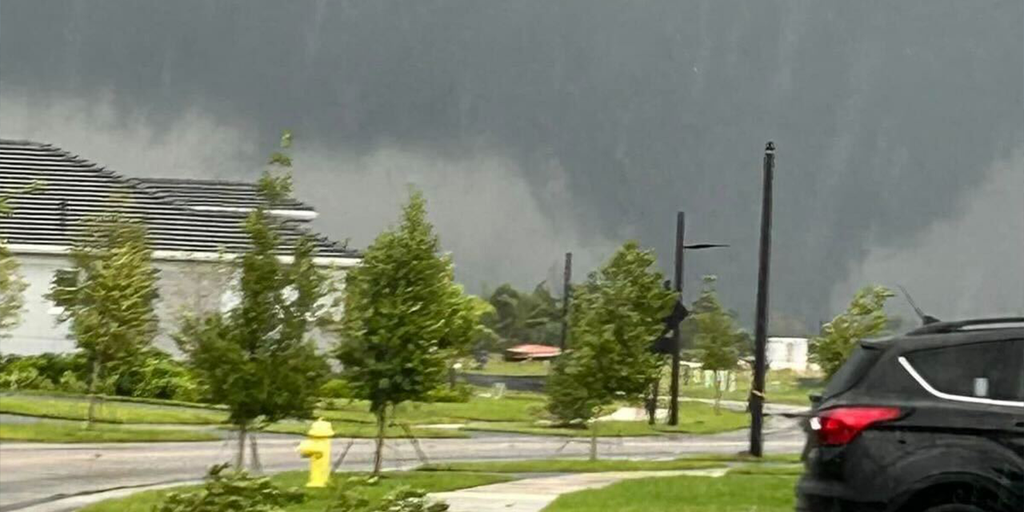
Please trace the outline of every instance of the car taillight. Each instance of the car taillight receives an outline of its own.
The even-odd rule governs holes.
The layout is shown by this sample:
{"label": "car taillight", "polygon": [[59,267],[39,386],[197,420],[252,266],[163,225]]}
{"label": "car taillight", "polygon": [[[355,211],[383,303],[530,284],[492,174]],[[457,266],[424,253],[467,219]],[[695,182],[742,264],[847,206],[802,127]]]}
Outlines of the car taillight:
{"label": "car taillight", "polygon": [[824,411],[810,420],[811,429],[816,432],[819,443],[823,445],[844,445],[849,443],[862,431],[875,423],[895,419],[901,416],[902,412],[899,408],[887,407],[839,407]]}

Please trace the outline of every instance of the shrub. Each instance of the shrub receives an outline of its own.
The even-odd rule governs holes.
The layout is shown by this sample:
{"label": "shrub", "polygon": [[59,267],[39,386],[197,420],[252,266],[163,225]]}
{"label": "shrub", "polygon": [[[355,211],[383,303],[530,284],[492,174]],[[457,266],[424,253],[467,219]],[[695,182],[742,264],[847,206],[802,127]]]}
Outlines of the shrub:
{"label": "shrub", "polygon": [[323,398],[330,398],[351,399],[355,398],[354,394],[349,383],[345,379],[339,378],[333,378],[320,387],[319,396]]}
{"label": "shrub", "polygon": [[469,401],[472,396],[473,392],[472,388],[468,385],[464,384],[459,384],[454,387],[444,387],[435,389],[427,394],[426,401],[431,402],[460,403],[465,403]]}
{"label": "shrub", "polygon": [[144,352],[112,369],[111,386],[114,395],[186,401],[200,401],[205,393],[202,385],[185,366],[162,351],[151,349]]}
{"label": "shrub", "polygon": [[449,509],[449,505],[444,502],[432,502],[427,500],[425,491],[417,489],[404,488],[400,488],[385,496],[380,503],[374,510],[374,512],[444,512]]}
{"label": "shrub", "polygon": [[57,389],[70,393],[85,393],[88,387],[86,383],[81,380],[76,374],[70,371],[66,371],[61,377],[57,385]]}
{"label": "shrub", "polygon": [[355,477],[344,482],[336,498],[328,507],[325,512],[445,512],[449,509],[449,505],[443,502],[431,502],[426,499],[426,491],[404,487],[398,488],[384,496],[379,503],[372,507],[368,506],[369,501],[358,491],[358,487],[375,485],[378,481],[375,476],[368,479]]}
{"label": "shrub", "polygon": [[65,375],[70,373],[81,380],[86,368],[86,359],[77,353],[65,354],[46,353],[30,356],[8,355],[0,358],[0,388],[11,389],[25,389],[48,390],[60,388],[60,384]]}
{"label": "shrub", "polygon": [[285,506],[303,502],[306,496],[299,488],[282,489],[274,485],[265,477],[253,477],[242,471],[230,471],[228,463],[211,467],[206,477],[206,481],[201,489],[190,492],[170,493],[164,501],[154,508],[154,512],[280,512]]}
{"label": "shrub", "polygon": [[10,389],[14,390],[23,389],[40,389],[43,383],[50,383],[41,377],[38,371],[34,367],[7,368],[0,376],[0,389]]}

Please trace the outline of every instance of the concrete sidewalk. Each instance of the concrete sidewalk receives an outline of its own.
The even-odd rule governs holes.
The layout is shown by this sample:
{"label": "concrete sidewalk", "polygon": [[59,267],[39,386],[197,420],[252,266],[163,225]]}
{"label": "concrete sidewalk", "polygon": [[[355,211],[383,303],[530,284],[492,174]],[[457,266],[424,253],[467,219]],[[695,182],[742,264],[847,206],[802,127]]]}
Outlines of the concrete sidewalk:
{"label": "concrete sidewalk", "polygon": [[539,512],[560,495],[587,489],[601,488],[623,480],[654,477],[661,477],[685,475],[718,477],[724,475],[729,468],[714,468],[698,470],[583,473],[531,478],[442,493],[430,494],[430,498],[447,502],[450,506],[449,512]]}

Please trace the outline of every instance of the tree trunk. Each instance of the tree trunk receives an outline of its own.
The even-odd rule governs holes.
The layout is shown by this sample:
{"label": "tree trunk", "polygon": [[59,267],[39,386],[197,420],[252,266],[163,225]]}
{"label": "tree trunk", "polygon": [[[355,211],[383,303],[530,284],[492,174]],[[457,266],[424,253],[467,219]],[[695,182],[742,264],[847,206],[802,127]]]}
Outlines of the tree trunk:
{"label": "tree trunk", "polygon": [[258,453],[257,439],[254,434],[250,434],[249,444],[250,446],[251,461],[250,462],[253,472],[258,474],[262,474],[263,470],[261,462]]}
{"label": "tree trunk", "polygon": [[377,431],[375,447],[373,470],[373,476],[378,476],[382,470],[384,440],[386,429],[386,406],[382,406],[376,413],[377,419]]}
{"label": "tree trunk", "polygon": [[722,391],[721,379],[719,377],[719,373],[716,369],[714,378],[715,382],[715,394],[714,411],[716,415],[720,414],[720,404],[723,392]]}
{"label": "tree trunk", "polygon": [[648,425],[655,425],[658,406],[659,390],[660,378],[659,380],[655,380],[651,387],[651,391],[650,400],[648,404]]}
{"label": "tree trunk", "polygon": [[597,438],[597,426],[598,422],[595,420],[591,426],[591,436],[590,443],[589,460],[592,462],[597,461],[598,457]]}
{"label": "tree trunk", "polygon": [[96,392],[100,375],[101,366],[97,358],[92,361],[91,377],[90,378],[88,391],[89,397],[89,404],[86,421],[86,429],[91,429],[95,418],[95,412],[99,399]]}
{"label": "tree trunk", "polygon": [[247,423],[241,423],[237,425],[238,427],[238,442],[235,464],[235,468],[238,472],[244,469],[245,440],[247,433]]}

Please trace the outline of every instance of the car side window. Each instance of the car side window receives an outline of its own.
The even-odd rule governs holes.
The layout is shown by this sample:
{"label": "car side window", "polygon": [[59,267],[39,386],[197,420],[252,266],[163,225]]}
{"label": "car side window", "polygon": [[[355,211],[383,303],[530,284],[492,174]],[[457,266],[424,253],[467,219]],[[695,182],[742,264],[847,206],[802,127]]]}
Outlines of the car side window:
{"label": "car side window", "polygon": [[917,351],[907,355],[907,359],[926,382],[940,392],[966,397],[1016,401],[1024,400],[1024,340],[1001,341],[977,343]]}

